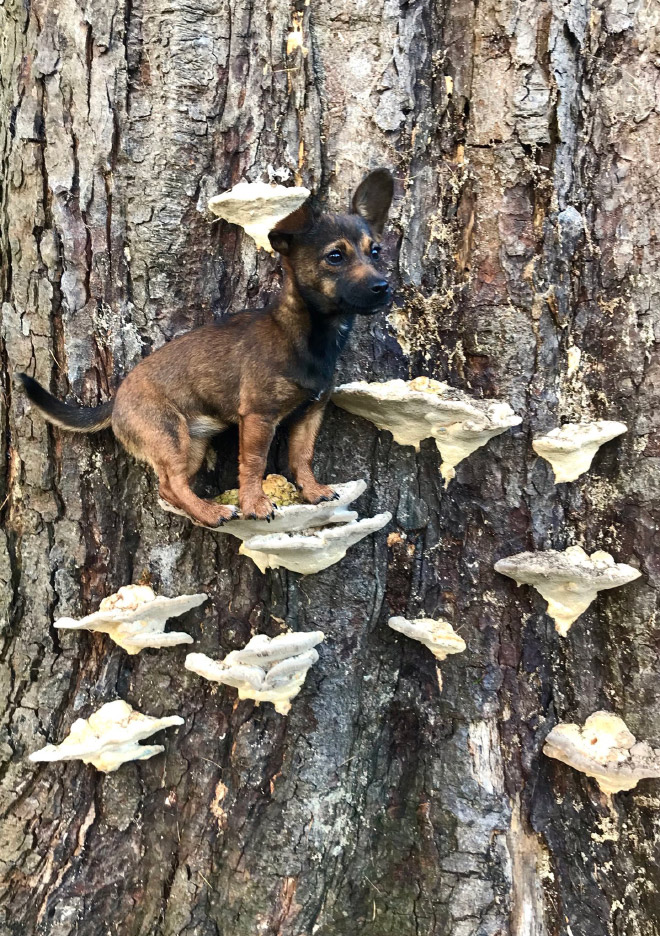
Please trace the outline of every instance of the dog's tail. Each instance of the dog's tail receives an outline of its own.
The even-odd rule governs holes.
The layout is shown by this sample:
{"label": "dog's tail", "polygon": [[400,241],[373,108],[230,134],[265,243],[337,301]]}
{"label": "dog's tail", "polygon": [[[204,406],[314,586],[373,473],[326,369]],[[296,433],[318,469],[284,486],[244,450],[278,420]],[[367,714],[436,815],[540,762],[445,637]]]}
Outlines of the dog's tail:
{"label": "dog's tail", "polygon": [[73,432],[86,433],[96,432],[108,426],[111,421],[114,400],[109,401],[97,407],[84,407],[71,405],[58,400],[46,390],[35,380],[24,373],[18,373],[18,377],[21,382],[30,401],[42,414],[46,420],[60,427]]}

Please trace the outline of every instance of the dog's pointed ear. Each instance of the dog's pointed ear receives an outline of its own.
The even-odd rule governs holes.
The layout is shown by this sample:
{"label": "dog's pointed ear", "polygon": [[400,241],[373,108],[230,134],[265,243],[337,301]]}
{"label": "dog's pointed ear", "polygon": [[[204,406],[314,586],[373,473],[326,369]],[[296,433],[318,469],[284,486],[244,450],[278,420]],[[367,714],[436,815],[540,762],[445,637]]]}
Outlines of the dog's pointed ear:
{"label": "dog's pointed ear", "polygon": [[354,194],[352,202],[352,212],[361,216],[370,226],[377,236],[381,236],[387,219],[393,196],[393,176],[386,168],[379,168],[369,173],[361,182]]}
{"label": "dog's pointed ear", "polygon": [[307,202],[279,222],[274,229],[269,232],[268,237],[273,250],[283,255],[288,255],[295,236],[309,231],[314,223],[315,216],[312,206]]}

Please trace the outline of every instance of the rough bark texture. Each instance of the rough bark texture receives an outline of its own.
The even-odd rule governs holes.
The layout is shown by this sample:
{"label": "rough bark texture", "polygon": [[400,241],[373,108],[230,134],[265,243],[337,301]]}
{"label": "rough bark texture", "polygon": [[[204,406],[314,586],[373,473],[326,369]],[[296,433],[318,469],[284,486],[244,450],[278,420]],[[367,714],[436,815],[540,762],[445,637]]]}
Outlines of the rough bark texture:
{"label": "rough bark texture", "polygon": [[[0,6],[2,328],[0,606],[4,645],[0,662],[0,862],[3,882],[0,934],[156,936],[389,936],[649,936],[660,932],[658,780],[607,801],[593,781],[541,755],[542,738],[557,720],[581,721],[598,707],[615,710],[638,737],[660,742],[657,524],[660,517],[660,372],[657,268],[659,256],[660,17],[654,0],[417,0],[385,5],[321,0],[297,8],[282,0],[5,0]],[[368,478],[361,513],[392,509],[393,527],[353,548],[342,563],[312,577],[258,571],[232,538],[203,531],[158,509],[154,476],[121,451],[110,434],[78,438],[49,429],[11,383],[12,372],[26,369],[62,395],[92,404],[106,398],[143,354],[191,327],[251,304],[278,287],[278,265],[238,231],[203,214],[207,198],[243,178],[296,177],[338,208],[367,168],[393,166],[399,190],[386,249],[399,287],[396,312],[358,327],[341,364],[341,378],[383,379],[424,373],[511,404],[525,422],[467,459],[445,492],[434,445],[425,442],[419,455],[342,410],[327,413],[316,459],[323,481]],[[163,594],[207,590],[212,601],[186,620],[200,650],[217,658],[258,632],[321,628],[328,637],[289,718],[211,687],[183,669],[186,647],[129,657],[106,637],[54,631],[53,618],[93,610],[102,598],[147,569]],[[639,583],[601,595],[562,641],[537,594],[493,573],[493,561],[515,551],[573,544],[606,549],[644,571]],[[164,738],[166,754],[107,776],[81,764],[31,765],[26,754],[65,735],[73,720],[118,696],[150,715],[181,713],[187,723]],[[530,437],[571,417],[622,418],[630,433],[600,451],[588,476],[555,488],[549,466],[532,453]],[[391,612],[451,619],[469,650],[445,662],[440,695],[432,655],[384,626]],[[231,432],[217,442],[218,466],[205,480],[220,490],[236,482],[236,438]],[[287,42],[295,13],[302,21],[302,46]],[[284,467],[281,441],[272,464]]]}

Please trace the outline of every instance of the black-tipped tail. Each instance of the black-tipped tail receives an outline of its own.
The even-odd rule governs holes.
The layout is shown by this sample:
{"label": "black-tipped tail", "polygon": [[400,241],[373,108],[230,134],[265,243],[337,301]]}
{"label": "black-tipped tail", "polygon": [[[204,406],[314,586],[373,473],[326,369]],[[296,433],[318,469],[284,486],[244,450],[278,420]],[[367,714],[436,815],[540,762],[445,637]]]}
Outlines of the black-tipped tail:
{"label": "black-tipped tail", "polygon": [[84,433],[89,433],[101,430],[110,424],[114,400],[107,402],[97,407],[78,407],[60,401],[43,388],[37,381],[24,373],[20,373],[16,375],[21,382],[30,401],[42,414],[50,422],[69,431]]}

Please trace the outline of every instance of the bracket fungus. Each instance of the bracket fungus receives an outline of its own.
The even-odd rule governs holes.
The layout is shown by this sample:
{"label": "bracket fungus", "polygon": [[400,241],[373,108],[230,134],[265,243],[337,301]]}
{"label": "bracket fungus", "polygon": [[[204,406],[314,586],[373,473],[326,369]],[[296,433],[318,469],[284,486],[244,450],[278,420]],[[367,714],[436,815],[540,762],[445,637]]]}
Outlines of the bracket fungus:
{"label": "bracket fungus", "polygon": [[[270,475],[265,478],[262,486],[265,494],[269,497],[277,508],[274,516],[270,521],[251,519],[245,519],[239,511],[236,517],[220,527],[203,527],[218,533],[229,533],[242,540],[263,533],[286,533],[324,526],[325,524],[345,523],[357,518],[357,513],[345,509],[364,492],[367,486],[365,480],[359,480],[333,485],[337,499],[313,505],[305,503],[295,488],[280,475]],[[215,499],[220,503],[237,506],[238,502],[238,490],[229,490]],[[160,499],[160,506],[167,511],[190,519],[187,513]],[[277,495],[283,491],[282,481],[287,487],[284,497]],[[294,488],[295,498],[288,488]]]}
{"label": "bracket fungus", "polygon": [[597,421],[595,422],[569,423],[533,440],[532,445],[535,452],[550,463],[553,469],[556,483],[560,483],[573,481],[589,469],[593,459],[600,446],[626,432],[628,427],[621,422],[611,421]]}
{"label": "bracket fungus", "polygon": [[185,668],[209,680],[237,688],[239,699],[251,699],[258,703],[264,701],[272,702],[277,712],[285,716],[291,708],[291,700],[300,692],[308,670],[318,659],[318,652],[313,648],[324,639],[324,633],[318,631],[284,634],[271,639],[265,635],[255,635],[242,650],[232,651],[223,661],[215,661],[203,654],[197,653],[190,654],[186,657]]}
{"label": "bracket fungus", "polygon": [[210,199],[208,203],[209,210],[217,216],[231,223],[242,226],[248,235],[253,238],[257,245],[265,250],[273,252],[267,235],[278,223],[298,209],[310,195],[310,191],[303,187],[288,187],[259,182],[240,182],[231,189]]}
{"label": "bracket fungus", "polygon": [[[401,616],[395,616],[388,619],[388,626],[394,630],[414,640],[421,642],[431,651],[438,661],[443,661],[450,655],[464,652],[466,648],[466,643],[454,630],[451,624],[447,621],[424,618],[409,620]],[[440,690],[442,690],[442,678],[438,667],[438,681]]]}
{"label": "bracket fungus", "polygon": [[418,452],[422,439],[433,437],[442,457],[441,473],[446,486],[455,475],[455,466],[494,437],[521,423],[522,419],[516,415],[507,403],[490,400],[475,400],[465,393],[446,384],[429,378],[420,377],[407,382],[399,379],[378,383],[359,381],[339,386],[331,397],[335,404],[374,423],[378,428],[390,431],[398,444],[413,446]]}
{"label": "bracket fungus", "polygon": [[587,718],[583,727],[570,723],[555,725],[546,738],[543,751],[546,755],[558,760],[595,779],[606,794],[633,789],[641,779],[660,777],[660,749],[654,749],[646,742],[638,742],[621,718],[609,712],[598,711]]}
{"label": "bracket fungus", "polygon": [[165,728],[185,724],[181,716],[169,716],[162,718],[149,717],[135,710],[121,699],[105,704],[87,719],[76,719],[67,737],[60,745],[48,745],[30,755],[29,759],[34,762],[47,762],[73,760],[78,759],[104,772],[113,772],[126,761],[148,759],[165,750],[162,745],[140,745],[140,741]]}
{"label": "bracket fungus", "polygon": [[[243,540],[239,552],[253,560],[263,573],[268,568],[282,567],[305,574],[315,573],[341,560],[350,546],[386,525],[392,517],[388,512],[359,521],[357,512],[346,508],[366,490],[366,481],[360,480],[334,485],[336,499],[313,505],[304,503],[291,484],[280,475],[269,475],[263,482],[264,493],[272,499],[277,508],[272,521],[246,519],[239,514],[219,528],[207,528],[222,533],[229,533]],[[231,489],[217,499],[222,503],[237,504],[238,492]],[[187,517],[185,513],[161,500],[160,505],[167,511]]]}
{"label": "bracket fungus", "polygon": [[183,632],[163,632],[168,619],[182,614],[206,601],[208,596],[204,593],[167,598],[163,596],[157,597],[150,586],[130,585],[121,588],[114,594],[103,599],[98,611],[78,620],[64,617],[55,622],[55,627],[59,629],[86,630],[108,634],[114,642],[131,655],[139,653],[143,648],[163,648],[193,642],[193,637]]}
{"label": "bracket fungus", "polygon": [[318,572],[340,561],[350,547],[362,539],[384,527],[393,518],[390,512],[384,512],[373,517],[339,523],[321,528],[309,528],[300,532],[282,533],[271,533],[245,539],[238,552],[251,558],[263,573],[268,568],[284,568],[306,575]]}
{"label": "bracket fungus", "polygon": [[547,614],[555,621],[555,627],[560,636],[565,636],[573,623],[590,605],[600,590],[611,589],[628,583],[640,577],[641,573],[630,565],[615,562],[609,552],[597,551],[589,555],[580,546],[572,546],[563,551],[524,552],[499,560],[495,565],[495,570],[513,579],[520,585],[525,584],[532,585],[548,602]]}

